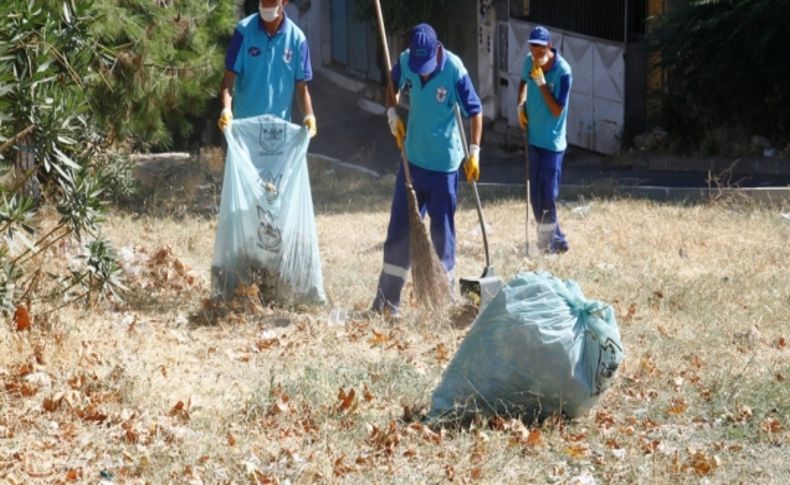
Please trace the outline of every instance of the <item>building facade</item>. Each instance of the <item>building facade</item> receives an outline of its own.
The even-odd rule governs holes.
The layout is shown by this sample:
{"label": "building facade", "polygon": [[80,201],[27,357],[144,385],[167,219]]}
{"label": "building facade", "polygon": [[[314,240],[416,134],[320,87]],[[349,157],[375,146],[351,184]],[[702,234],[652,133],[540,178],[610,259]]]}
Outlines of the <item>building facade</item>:
{"label": "building facade", "polygon": [[[527,40],[530,29],[537,24],[546,26],[552,33],[553,44],[572,67],[574,76],[568,119],[568,140],[570,144],[604,154],[614,154],[620,151],[624,141],[644,131],[647,117],[648,77],[647,18],[663,11],[665,0],[453,0],[452,12],[459,13],[428,20],[435,26],[443,42],[463,59],[482,100],[485,117],[490,120],[504,119],[512,126],[518,126],[515,103],[523,61],[528,51]],[[365,81],[383,84],[383,65],[376,26],[361,23],[355,16],[356,0],[291,0],[287,8],[289,15],[306,33],[310,43],[314,66],[327,66]],[[404,33],[390,33],[390,49],[393,56],[404,46]]]}

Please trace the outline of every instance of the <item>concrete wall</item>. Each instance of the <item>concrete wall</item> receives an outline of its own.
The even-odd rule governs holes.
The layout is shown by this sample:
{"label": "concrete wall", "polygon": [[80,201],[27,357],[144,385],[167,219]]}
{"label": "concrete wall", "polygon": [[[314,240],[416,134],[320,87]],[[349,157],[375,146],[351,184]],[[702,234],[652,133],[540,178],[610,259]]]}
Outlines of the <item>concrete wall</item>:
{"label": "concrete wall", "polygon": [[443,44],[450,50],[461,58],[468,71],[474,86],[480,96],[486,118],[493,119],[499,116],[498,97],[497,99],[499,77],[496,70],[497,14],[491,0],[453,0],[451,9],[440,17],[431,20]]}
{"label": "concrete wall", "polygon": [[321,66],[323,63],[322,40],[322,5],[328,1],[316,0],[291,0],[286,7],[286,13],[291,20],[298,25],[307,37],[311,55],[311,61],[314,68]]}

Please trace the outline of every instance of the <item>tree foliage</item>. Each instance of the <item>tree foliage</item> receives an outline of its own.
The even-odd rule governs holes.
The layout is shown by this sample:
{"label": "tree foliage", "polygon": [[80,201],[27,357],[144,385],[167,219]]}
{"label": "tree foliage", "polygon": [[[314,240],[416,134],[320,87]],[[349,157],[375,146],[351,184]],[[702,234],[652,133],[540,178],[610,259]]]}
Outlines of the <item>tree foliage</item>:
{"label": "tree foliage", "polygon": [[[449,4],[449,0],[380,0],[382,12],[387,30],[388,35],[397,35],[406,32],[416,24],[427,21],[439,13],[446,10]],[[367,22],[376,23],[376,12],[373,0],[356,0],[356,14],[359,19]]]}
{"label": "tree foliage", "polygon": [[[103,196],[106,164],[96,164],[102,158],[104,139],[94,122],[89,96],[91,85],[102,81],[98,73],[107,68],[109,57],[104,54],[107,50],[89,34],[91,24],[96,21],[90,1],[71,2],[12,0],[0,5],[0,133],[2,165],[5,176],[0,187],[0,308],[9,312],[23,300],[27,302],[82,299],[105,294],[104,290],[115,291],[120,288],[119,269],[98,228],[106,206]],[[63,274],[47,270],[43,256],[63,240],[74,240],[85,246],[82,260],[74,259]],[[52,206],[58,215],[54,227],[39,228],[41,208]],[[19,153],[35,161],[31,166],[14,166]]]}
{"label": "tree foliage", "polygon": [[664,123],[692,140],[704,137],[706,131],[725,125],[741,130],[747,135],[758,133],[786,139],[790,133],[790,91],[786,88],[790,76],[790,56],[786,51],[790,38],[787,22],[790,17],[790,2],[782,0],[697,0],[687,2],[661,18],[657,26],[655,39],[666,81],[663,92]]}
{"label": "tree foliage", "polygon": [[195,122],[203,117],[212,99],[216,99],[223,70],[224,50],[220,44],[231,36],[235,22],[234,2],[217,0],[152,1],[148,0],[99,0],[94,2],[93,12],[103,21],[91,24],[91,35],[104,45],[113,46],[113,60],[104,73],[109,83],[95,83],[90,99],[101,123],[112,137],[132,140],[141,145],[165,147],[172,145],[175,137],[183,140],[191,134]]}
{"label": "tree foliage", "polygon": [[[234,3],[217,0],[7,0],[0,5],[0,161],[3,173],[0,179],[0,311],[11,312],[21,305],[48,305],[52,308],[78,300],[90,301],[122,290],[121,271],[111,247],[103,238],[100,227],[109,199],[129,191],[129,163],[112,154],[111,147],[127,139],[140,146],[169,144],[173,137],[189,134],[193,119],[202,115],[210,99],[215,98],[222,70],[222,55],[217,42],[232,33]],[[50,252],[68,243],[76,243],[79,250],[65,265],[49,265]]]}

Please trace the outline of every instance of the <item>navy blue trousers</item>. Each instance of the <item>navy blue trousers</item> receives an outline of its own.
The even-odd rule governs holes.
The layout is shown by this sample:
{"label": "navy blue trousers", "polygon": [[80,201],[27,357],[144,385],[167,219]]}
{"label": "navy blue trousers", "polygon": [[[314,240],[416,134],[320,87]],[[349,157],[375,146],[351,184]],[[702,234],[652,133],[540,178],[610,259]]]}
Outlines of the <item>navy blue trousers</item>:
{"label": "navy blue trousers", "polygon": [[540,250],[550,252],[566,252],[569,247],[565,235],[561,230],[558,220],[556,204],[559,193],[564,152],[556,152],[530,145],[528,149],[529,163],[530,201],[538,229],[538,246]]}
{"label": "navy blue trousers", "polygon": [[[436,253],[451,278],[455,267],[456,247],[456,237],[454,219],[457,203],[458,171],[447,173],[428,170],[409,164],[412,182],[417,197],[418,207],[422,218],[427,213],[430,219],[430,235]],[[401,294],[410,267],[409,246],[409,212],[406,190],[404,186],[405,178],[402,165],[397,175],[391,209],[390,220],[384,247],[384,262],[372,308],[373,311],[397,313],[400,304]]]}

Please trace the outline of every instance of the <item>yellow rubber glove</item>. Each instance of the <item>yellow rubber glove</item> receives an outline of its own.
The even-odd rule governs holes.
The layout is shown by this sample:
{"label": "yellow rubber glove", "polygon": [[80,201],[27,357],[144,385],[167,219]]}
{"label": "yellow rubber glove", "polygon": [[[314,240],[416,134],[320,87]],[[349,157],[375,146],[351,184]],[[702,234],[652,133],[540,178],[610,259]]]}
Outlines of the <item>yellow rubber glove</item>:
{"label": "yellow rubber glove", "polygon": [[542,68],[538,65],[534,65],[530,75],[532,79],[537,83],[538,87],[540,87],[546,84],[544,73]]}
{"label": "yellow rubber glove", "polygon": [[312,138],[317,135],[317,125],[315,116],[313,114],[309,114],[304,117],[303,121],[303,125],[308,129],[309,137]]}
{"label": "yellow rubber glove", "polygon": [[480,149],[479,145],[471,144],[469,147],[469,155],[464,164],[464,171],[467,182],[478,181],[480,172],[479,165],[479,155]]}
{"label": "yellow rubber glove", "polygon": [[230,125],[233,117],[230,109],[224,108],[221,113],[221,115],[218,121],[217,125],[220,131],[224,132],[226,127]]}
{"label": "yellow rubber glove", "polygon": [[396,143],[399,149],[402,150],[406,132],[405,127],[402,121],[398,115],[393,107],[387,109],[388,122],[392,135],[396,138]]}
{"label": "yellow rubber glove", "polygon": [[522,130],[526,130],[528,123],[528,119],[525,108],[526,108],[525,103],[518,104],[518,116],[520,127],[521,125]]}

